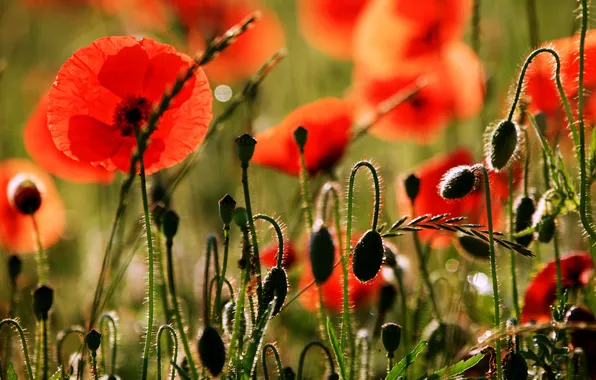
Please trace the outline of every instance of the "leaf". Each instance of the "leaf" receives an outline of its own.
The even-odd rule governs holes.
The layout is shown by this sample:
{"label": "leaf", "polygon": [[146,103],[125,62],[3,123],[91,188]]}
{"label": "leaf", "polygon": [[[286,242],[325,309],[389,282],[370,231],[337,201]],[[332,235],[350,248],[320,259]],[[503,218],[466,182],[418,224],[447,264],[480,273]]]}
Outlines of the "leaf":
{"label": "leaf", "polygon": [[346,373],[343,353],[341,352],[339,344],[334,330],[329,317],[327,317],[326,324],[327,331],[332,348],[337,360],[340,371],[341,378],[345,380],[347,379]]}
{"label": "leaf", "polygon": [[409,217],[409,215],[406,215],[401,218],[401,219],[396,222],[391,226],[390,231],[393,231],[399,228]]}
{"label": "leaf", "polygon": [[62,370],[60,367],[57,372],[52,375],[49,380],[58,380],[62,379]]}
{"label": "leaf", "polygon": [[18,380],[18,376],[16,372],[12,363],[10,361],[7,367],[7,379],[10,380]]}
{"label": "leaf", "polygon": [[407,370],[410,365],[413,364],[419,354],[426,348],[427,342],[422,340],[414,349],[403,358],[400,362],[395,365],[385,379],[386,380],[397,380],[401,376],[405,376]]}
{"label": "leaf", "polygon": [[271,318],[274,307],[277,297],[275,297],[269,304],[267,308],[261,316],[251,335],[250,343],[243,354],[242,367],[242,374],[252,374],[256,367],[258,357],[257,354],[260,350],[268,324]]}
{"label": "leaf", "polygon": [[455,376],[459,375],[478,364],[486,355],[482,353],[480,353],[467,360],[463,360],[453,365],[446,367],[431,374],[430,379],[436,378],[440,378],[446,376]]}

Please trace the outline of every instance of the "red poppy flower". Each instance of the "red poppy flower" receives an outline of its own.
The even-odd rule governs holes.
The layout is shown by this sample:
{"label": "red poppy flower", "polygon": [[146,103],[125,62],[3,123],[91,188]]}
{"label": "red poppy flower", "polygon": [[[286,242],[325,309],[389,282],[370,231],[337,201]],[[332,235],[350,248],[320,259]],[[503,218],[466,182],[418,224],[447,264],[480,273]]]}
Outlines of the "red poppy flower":
{"label": "red poppy flower", "polygon": [[65,222],[65,212],[63,203],[49,175],[29,161],[21,159],[9,159],[0,162],[0,245],[4,250],[14,253],[29,253],[36,252],[37,248],[33,222],[31,215],[26,215],[18,211],[13,204],[12,198],[9,194],[9,186],[17,176],[30,180],[34,183],[41,194],[41,204],[35,213],[34,217],[39,228],[40,236],[43,247],[49,247],[59,239],[64,230]]}
{"label": "red poppy flower", "polygon": [[150,28],[153,30],[164,30],[167,25],[166,10],[164,2],[160,0],[88,0],[103,11],[111,15],[119,16],[123,21],[126,26],[135,28],[140,27],[145,29]]}
{"label": "red poppy flower", "polygon": [[[68,156],[79,161],[103,166],[109,170],[129,171],[132,152],[136,147],[134,127],[136,123],[142,127],[154,106],[159,102],[164,92],[171,87],[180,73],[187,70],[193,63],[191,58],[177,52],[172,47],[146,38],[137,41],[134,37],[105,37],[78,51],[64,63],[49,94],[48,125],[57,148]],[[148,144],[144,157],[147,175],[180,162],[202,142],[212,116],[212,97],[207,79],[199,67],[194,77],[189,80],[162,117]]]}
{"label": "red poppy flower", "polygon": [[382,102],[398,92],[414,84],[417,79],[424,78],[427,83],[417,93],[384,116],[369,129],[374,136],[386,139],[411,139],[423,144],[431,143],[438,131],[444,128],[454,119],[464,119],[476,115],[482,107],[484,88],[484,78],[482,66],[474,52],[463,43],[454,43],[444,49],[439,61],[434,61],[432,67],[426,66],[427,70],[413,76],[399,76],[391,78],[379,78],[371,76],[367,71],[360,69],[355,70],[354,87],[354,95],[361,113],[370,112]]}
{"label": "red poppy flower", "polygon": [[432,64],[439,54],[442,47],[449,43],[460,39],[472,9],[470,0],[427,0],[419,2],[414,2],[407,0],[375,0],[368,3],[361,15],[357,23],[354,35],[354,59],[359,66],[374,75],[381,77],[389,77],[397,75],[412,75],[420,70],[420,65],[427,65]]}
{"label": "red poppy flower", "polygon": [[351,138],[351,128],[353,121],[351,104],[347,101],[335,98],[324,98],[298,108],[292,112],[278,125],[256,135],[257,143],[252,162],[265,166],[277,169],[292,175],[299,175],[299,151],[293,136],[295,129],[301,126],[308,130],[308,140],[305,146],[305,158],[307,170],[311,174],[332,168],[342,156]]}
{"label": "red poppy flower", "polygon": [[[268,267],[273,267],[277,265],[277,259],[278,247],[277,243],[266,246],[260,254],[260,261],[261,265],[265,265]],[[291,241],[287,240],[284,243],[284,253],[282,261],[282,266],[286,269],[290,269],[296,260],[296,251],[294,245]]]}
{"label": "red poppy flower", "polygon": [[251,76],[278,50],[284,46],[283,29],[275,14],[265,9],[254,1],[244,0],[203,0],[199,1],[177,0],[172,0],[173,4],[183,23],[188,30],[188,41],[191,52],[201,52],[206,48],[206,41],[222,34],[231,27],[245,19],[248,15],[257,10],[261,11],[261,17],[252,28],[244,33],[231,45],[222,52],[212,61],[205,66],[205,70],[210,80],[220,83],[234,82]]}
{"label": "red poppy flower", "polygon": [[336,58],[343,59],[350,59],[352,55],[352,44],[354,28],[358,17],[369,0],[344,0],[339,7],[336,0],[300,0],[298,3],[298,19],[301,31],[304,35],[308,42],[318,49]]}
{"label": "red poppy flower", "polygon": [[49,131],[47,121],[48,98],[46,93],[41,99],[36,109],[26,124],[24,131],[24,140],[26,149],[29,154],[35,161],[47,171],[59,177],[70,181],[82,183],[94,182],[105,183],[110,183],[114,177],[114,173],[108,171],[101,167],[96,167],[89,164],[74,160],[57,149]]}
{"label": "red poppy flower", "polygon": [[[550,321],[552,316],[550,307],[556,300],[557,273],[555,260],[552,260],[532,279],[526,291],[521,316],[521,323],[528,323],[535,320],[538,324]],[[593,271],[593,264],[591,256],[585,252],[575,252],[565,257],[560,260],[561,268],[562,286],[565,288],[572,288],[583,287],[588,283]]]}

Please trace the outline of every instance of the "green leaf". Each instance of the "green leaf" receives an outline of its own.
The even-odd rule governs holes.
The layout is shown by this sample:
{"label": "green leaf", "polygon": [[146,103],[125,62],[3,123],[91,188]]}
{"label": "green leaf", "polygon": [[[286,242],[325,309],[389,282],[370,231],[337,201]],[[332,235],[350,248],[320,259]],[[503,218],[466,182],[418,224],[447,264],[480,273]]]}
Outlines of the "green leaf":
{"label": "green leaf", "polygon": [[62,370],[60,367],[57,372],[52,375],[49,380],[58,380],[62,379]]}
{"label": "green leaf", "polygon": [[275,303],[277,297],[274,297],[261,317],[251,335],[250,342],[243,355],[242,368],[242,375],[252,374],[256,367],[258,357],[257,354],[260,350],[268,324],[271,318]]}
{"label": "green leaf", "polygon": [[422,340],[414,349],[403,358],[400,362],[395,365],[385,379],[386,380],[397,380],[401,376],[405,376],[407,370],[410,365],[413,364],[419,354],[426,348],[427,342]]}
{"label": "green leaf", "polygon": [[486,355],[482,353],[480,353],[467,360],[463,360],[453,365],[444,368],[433,373],[429,378],[440,378],[446,376],[455,376],[459,375],[478,364]]}
{"label": "green leaf", "polygon": [[335,334],[335,330],[333,329],[333,325],[331,324],[331,320],[327,316],[327,335],[329,335],[329,340],[331,343],[331,347],[335,356],[337,360],[337,364],[339,367],[339,373],[342,379],[347,379],[346,372],[346,366],[344,362],[344,356],[339,347],[339,343]]}
{"label": "green leaf", "polygon": [[16,372],[12,363],[10,362],[7,367],[7,379],[10,380],[18,380],[18,376]]}

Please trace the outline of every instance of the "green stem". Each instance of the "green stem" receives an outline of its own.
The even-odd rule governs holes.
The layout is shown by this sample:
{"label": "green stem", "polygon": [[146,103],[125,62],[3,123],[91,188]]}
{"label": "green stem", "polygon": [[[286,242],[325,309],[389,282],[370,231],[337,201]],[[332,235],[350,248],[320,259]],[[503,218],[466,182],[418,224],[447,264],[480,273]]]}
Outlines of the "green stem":
{"label": "green stem", "polygon": [[278,374],[281,380],[285,380],[283,376],[283,367],[279,353],[276,347],[272,343],[268,343],[264,345],[262,352],[262,360],[263,372],[265,380],[269,380],[269,377],[267,365],[267,355],[267,350],[271,350],[274,356],[277,368]]}
{"label": "green stem", "polygon": [[560,301],[563,294],[562,278],[562,274],[560,258],[560,253],[557,229],[555,226],[555,230],[553,238],[553,248],[555,257],[556,271],[556,288],[557,300]]}
{"label": "green stem", "polygon": [[35,378],[37,379],[41,378],[42,374],[42,331],[43,327],[40,321],[36,321],[35,342]]}
{"label": "green stem", "polygon": [[[69,335],[74,334],[78,334],[81,339],[85,336],[85,332],[82,328],[78,328],[70,328],[60,332],[58,335],[58,338],[56,346],[56,355],[57,363],[59,368],[65,369],[62,359],[62,349],[64,342]],[[63,375],[62,378],[66,378]]]}
{"label": "green stem", "polygon": [[526,5],[528,21],[529,32],[530,36],[530,40],[532,48],[535,48],[539,43],[538,24],[538,20],[536,12],[536,0],[526,0]]}
{"label": "green stem", "polygon": [[308,177],[304,153],[304,148],[302,147],[298,150],[300,150],[300,183],[302,199],[302,206],[305,211],[306,215],[307,227],[309,231],[312,230],[313,224],[313,216],[309,189],[308,182]]}
{"label": "green stem", "polygon": [[217,244],[217,240],[214,235],[210,235],[207,239],[206,260],[204,271],[203,303],[204,303],[203,314],[205,326],[210,326],[210,310],[211,304],[210,300],[209,273],[210,259],[213,254],[214,258],[214,262],[216,278],[220,277],[219,276],[219,268]]}
{"label": "green stem", "polygon": [[42,339],[43,357],[42,380],[48,380],[48,373],[49,369],[48,362],[49,357],[48,346],[48,328],[47,324],[48,322],[46,318],[42,318]]}
{"label": "green stem", "polygon": [[34,233],[38,252],[37,256],[37,263],[39,280],[39,284],[44,285],[47,281],[49,268],[48,265],[48,259],[47,254],[42,244],[38,224],[34,215],[31,215],[31,218],[34,229]]}
{"label": "green stem", "polygon": [[480,0],[474,0],[473,14],[472,19],[472,48],[476,54],[479,54],[480,42]]}
{"label": "green stem", "polygon": [[20,338],[23,350],[24,360],[25,358],[25,363],[29,379],[30,380],[34,380],[33,372],[29,355],[27,343],[24,332],[18,321],[11,319],[5,319],[0,322],[0,331],[4,325],[10,325],[16,328]]}
{"label": "green stem", "polygon": [[390,372],[393,366],[392,360],[393,358],[393,356],[389,356],[388,354],[387,359],[387,372]]}
{"label": "green stem", "polygon": [[[230,231],[230,224],[224,224],[223,231],[223,245],[224,247],[223,260],[220,277],[218,279],[217,288],[216,292],[215,305],[220,305],[221,301],[221,294],[225,278],[227,268],[229,251]],[[214,313],[214,321],[219,322],[221,327],[221,320],[219,320],[219,313]]]}
{"label": "green stem", "polygon": [[[176,364],[178,353],[178,342],[177,335],[174,329],[169,325],[163,325],[158,329],[157,336],[157,370],[157,380],[161,380],[162,371],[161,366],[161,336],[164,331],[168,331],[172,340],[174,344],[173,353],[171,362]],[[170,371],[170,380],[174,380],[175,376],[175,370],[173,366]]]}
{"label": "green stem", "polygon": [[[99,325],[101,329],[105,320],[107,325],[112,325],[107,330],[109,335],[108,335],[112,350],[111,351],[111,362],[110,364],[111,368],[109,372],[107,371],[107,367],[104,367],[109,375],[115,375],[116,371],[117,360],[118,336],[118,324],[114,316],[110,313],[103,313],[99,319]],[[103,340],[105,341],[105,337]]]}
{"label": "green stem", "polygon": [[427,260],[424,256],[420,240],[418,236],[417,232],[413,232],[413,237],[415,248],[416,253],[419,261],[420,270],[422,273],[422,277],[425,284],[428,290],[434,312],[436,317],[439,322],[442,320],[441,315],[435,295],[433,286],[430,280],[430,275],[426,263]]}
{"label": "green stem", "polygon": [[311,342],[304,347],[300,355],[299,363],[298,368],[296,380],[302,380],[302,375],[304,363],[307,354],[310,348],[315,346],[320,348],[324,353],[328,360],[329,368],[330,372],[335,372],[334,364],[331,353],[325,345],[317,341],[313,341],[315,342]]}
{"label": "green stem", "polygon": [[[510,264],[512,287],[512,292],[513,304],[516,318],[519,322],[520,319],[520,312],[518,294],[517,284],[516,277],[516,260],[514,251],[510,250]],[[514,201],[513,194],[513,169],[514,168],[510,167],[508,172],[509,188],[509,200],[508,204],[509,222],[509,237],[511,241],[513,241],[514,229],[514,218],[513,205]]]}
{"label": "green stem", "polygon": [[169,305],[167,297],[167,293],[165,281],[165,276],[163,259],[162,244],[161,233],[158,231],[155,238],[156,247],[157,265],[158,275],[157,280],[158,284],[157,285],[161,300],[162,300],[162,306],[164,315],[165,323],[169,323],[171,319]]}
{"label": "green stem", "polygon": [[277,267],[280,268],[282,267],[282,263],[284,251],[284,240],[283,233],[280,226],[276,220],[267,215],[263,214],[258,214],[253,217],[254,220],[262,220],[266,221],[271,224],[271,225],[275,231],[278,242],[278,250],[276,264]]}
{"label": "green stem", "polygon": [[96,351],[92,351],[90,356],[91,368],[92,376],[93,380],[98,380],[98,378],[97,359],[96,355],[97,355]]}

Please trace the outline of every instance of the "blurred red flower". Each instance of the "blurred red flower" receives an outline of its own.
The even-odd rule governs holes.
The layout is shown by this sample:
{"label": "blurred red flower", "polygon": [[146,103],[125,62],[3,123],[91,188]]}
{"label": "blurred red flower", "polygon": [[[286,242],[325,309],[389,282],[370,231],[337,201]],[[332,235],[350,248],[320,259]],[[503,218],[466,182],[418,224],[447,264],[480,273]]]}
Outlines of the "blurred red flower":
{"label": "blurred red flower", "polygon": [[26,215],[20,212],[14,207],[9,198],[9,184],[17,175],[34,182],[41,194],[41,204],[38,210],[33,214],[39,229],[41,242],[43,247],[48,247],[56,243],[64,231],[65,223],[65,211],[63,203],[50,176],[31,162],[23,159],[8,159],[0,162],[0,246],[5,250],[11,253],[30,253],[37,252],[37,248],[33,222],[31,215]]}
{"label": "blurred red flower", "polygon": [[[180,73],[187,70],[193,63],[191,58],[178,52],[172,47],[147,38],[138,40],[133,37],[104,37],[79,50],[64,63],[49,94],[48,123],[52,137],[58,149],[70,157],[79,161],[100,165],[109,170],[119,169],[127,172],[130,168],[131,156],[136,147],[134,125],[143,126],[153,108],[166,90],[170,88]],[[194,77],[189,80],[162,117],[148,144],[144,157],[147,175],[180,162],[202,142],[212,116],[212,97],[208,81],[202,70],[198,68]]]}
{"label": "blurred red flower", "polygon": [[465,119],[475,115],[482,109],[484,89],[484,75],[482,66],[477,56],[469,47],[462,43],[454,43],[443,49],[440,57],[430,65],[422,66],[422,71],[414,75],[385,78],[374,77],[366,70],[356,68],[354,78],[354,94],[360,113],[371,112],[381,103],[400,91],[410,86],[417,80],[423,79],[427,84],[408,100],[399,105],[378,121],[370,129],[370,133],[384,139],[411,139],[422,144],[432,143],[434,137],[454,119]]}
{"label": "blurred red flower", "polygon": [[299,175],[299,151],[294,139],[294,130],[300,126],[308,130],[308,138],[305,148],[305,158],[307,170],[311,174],[330,169],[339,161],[348,145],[351,137],[351,129],[353,121],[351,103],[345,100],[334,98],[324,98],[300,107],[292,112],[278,125],[256,135],[257,143],[252,162],[283,171],[291,175]]}
{"label": "blurred red flower", "polygon": [[188,41],[190,50],[194,52],[200,52],[205,49],[207,41],[224,33],[231,27],[245,19],[249,15],[257,10],[261,12],[261,16],[251,29],[242,34],[238,39],[204,67],[209,79],[218,83],[232,83],[251,76],[260,68],[272,54],[284,46],[283,29],[275,14],[265,8],[253,0],[171,0],[178,16],[188,31]]}
{"label": "blurred red flower", "polygon": [[127,27],[140,28],[155,30],[164,30],[167,26],[167,10],[162,0],[87,0],[91,3],[105,12],[111,15],[119,16]]}
{"label": "blurred red flower", "polygon": [[[556,300],[557,273],[555,260],[551,260],[531,281],[526,290],[521,316],[521,323],[528,323],[534,321],[541,324],[550,321],[552,316],[550,307]],[[562,286],[565,288],[573,288],[582,287],[588,284],[593,272],[593,264],[591,256],[585,252],[574,252],[560,260],[561,268]]]}
{"label": "blurred red flower", "polygon": [[97,182],[102,183],[110,183],[114,178],[114,173],[107,170],[101,167],[96,167],[91,164],[77,161],[67,156],[57,149],[49,131],[47,120],[48,99],[47,94],[41,98],[37,107],[29,119],[24,130],[24,141],[26,149],[30,156],[45,170],[61,178],[71,181],[81,183]]}
{"label": "blurred red flower", "polygon": [[298,20],[301,31],[309,43],[321,51],[326,53],[333,57],[340,59],[351,59],[352,55],[353,35],[356,22],[359,15],[369,1],[370,0],[344,0],[339,6],[336,0],[300,0],[298,3]]}
{"label": "blurred red flower", "polygon": [[[277,259],[278,247],[277,243],[267,245],[260,254],[260,263],[268,267],[273,267],[277,265]],[[293,243],[288,240],[284,240],[284,250],[282,262],[282,266],[286,269],[290,269],[296,260],[296,251]]]}

